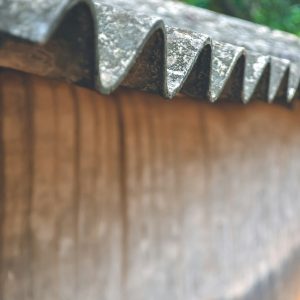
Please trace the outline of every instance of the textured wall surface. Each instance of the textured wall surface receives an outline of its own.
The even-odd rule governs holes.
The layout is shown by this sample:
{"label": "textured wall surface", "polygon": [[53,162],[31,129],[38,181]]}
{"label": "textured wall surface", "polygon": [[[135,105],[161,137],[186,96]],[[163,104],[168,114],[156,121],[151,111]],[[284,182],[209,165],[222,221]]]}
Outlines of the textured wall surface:
{"label": "textured wall surface", "polygon": [[261,103],[253,103],[246,106],[235,104],[215,105],[200,103],[182,96],[169,103],[158,96],[122,89],[110,96],[102,96],[88,90],[56,82],[5,71],[0,74],[0,277],[0,300],[7,300],[99,299],[108,300],[192,299],[216,300],[223,299],[298,300],[300,295],[300,218],[299,160],[300,138],[300,111],[298,107],[293,110]]}

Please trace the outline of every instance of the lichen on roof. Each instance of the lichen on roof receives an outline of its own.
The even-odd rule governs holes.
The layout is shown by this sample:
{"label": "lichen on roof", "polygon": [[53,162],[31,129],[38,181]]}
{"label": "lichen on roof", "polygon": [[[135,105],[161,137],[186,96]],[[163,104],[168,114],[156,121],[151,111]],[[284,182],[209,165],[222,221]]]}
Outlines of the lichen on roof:
{"label": "lichen on roof", "polygon": [[220,100],[239,100],[246,103],[253,99],[260,99],[270,102],[290,102],[299,96],[300,68],[300,39],[293,35],[269,28],[177,2],[167,0],[62,0],[0,0],[0,66],[13,68],[50,77],[61,78],[97,89],[100,93],[109,94],[120,85],[160,94],[170,99],[178,93],[183,93],[213,102]]}

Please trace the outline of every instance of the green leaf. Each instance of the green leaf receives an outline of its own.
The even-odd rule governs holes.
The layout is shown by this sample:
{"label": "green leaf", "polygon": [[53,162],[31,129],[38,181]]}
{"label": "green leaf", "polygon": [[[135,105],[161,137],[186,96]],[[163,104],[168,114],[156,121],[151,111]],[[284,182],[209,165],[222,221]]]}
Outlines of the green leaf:
{"label": "green leaf", "polygon": [[299,0],[182,0],[185,2],[197,6],[206,8],[227,14],[233,15],[237,17],[247,19],[257,23],[263,24],[276,29],[279,29],[300,35],[300,7]]}

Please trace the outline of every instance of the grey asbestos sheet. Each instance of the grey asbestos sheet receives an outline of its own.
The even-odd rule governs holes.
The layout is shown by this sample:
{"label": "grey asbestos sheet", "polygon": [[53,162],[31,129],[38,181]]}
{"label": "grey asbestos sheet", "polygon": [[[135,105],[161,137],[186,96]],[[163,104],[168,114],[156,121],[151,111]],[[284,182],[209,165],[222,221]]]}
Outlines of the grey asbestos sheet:
{"label": "grey asbestos sheet", "polygon": [[[299,96],[300,68],[300,39],[293,35],[283,32],[181,3],[167,0],[33,0],[0,0],[0,66],[13,68],[49,77],[60,78],[96,89],[101,93],[108,94],[121,85],[150,92],[158,93],[168,98],[172,98],[178,93],[184,93],[213,102],[220,100],[237,100],[246,103],[253,99],[260,99],[270,102],[282,102],[289,103]],[[45,53],[43,57],[28,54],[41,52]],[[45,56],[51,57],[51,61],[45,61]]]}

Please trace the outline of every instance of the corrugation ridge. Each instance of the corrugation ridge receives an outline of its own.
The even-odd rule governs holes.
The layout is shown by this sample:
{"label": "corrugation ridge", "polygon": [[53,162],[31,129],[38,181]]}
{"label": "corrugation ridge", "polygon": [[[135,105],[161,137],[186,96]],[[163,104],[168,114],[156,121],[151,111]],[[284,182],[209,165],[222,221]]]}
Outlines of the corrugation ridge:
{"label": "corrugation ridge", "polygon": [[[166,41],[166,34],[163,21],[158,18],[141,15],[137,18],[111,6],[101,4],[97,8],[99,13],[96,18],[98,22],[96,32],[98,39],[96,49],[98,73],[97,79],[97,87],[101,93],[108,94],[115,90],[125,79],[132,69],[140,57],[145,51],[145,47],[149,41],[157,32],[161,32],[163,37],[163,46],[161,50],[163,58],[163,65],[166,66],[166,54],[164,48]],[[105,32],[100,29],[106,28]],[[105,59],[102,57],[109,57],[109,59]],[[123,17],[118,17],[119,13]]]}
{"label": "corrugation ridge", "polygon": [[[288,88],[287,83],[288,77],[290,73],[290,63],[288,60],[276,58],[277,57],[271,57],[271,66],[270,83],[270,87],[268,97],[268,102],[270,103],[274,102],[278,98],[283,98],[286,102],[287,98],[287,90]],[[284,89],[284,92],[282,92],[282,89]],[[287,86],[282,86],[285,85]]]}
{"label": "corrugation ridge", "polygon": [[[212,44],[212,66],[210,79],[209,98],[210,102],[215,102],[221,98],[224,92],[225,88],[229,88],[228,86],[233,78],[234,72],[238,66],[239,59],[245,60],[245,49],[241,47],[236,47],[232,45],[213,41]],[[242,67],[243,69],[242,74],[244,75],[244,65]],[[244,76],[240,79],[243,80]],[[242,90],[240,92],[242,95]]]}
{"label": "corrugation ridge", "polygon": [[[300,98],[300,91],[299,93],[300,85],[300,62],[296,63],[292,63],[290,67],[290,69],[288,81],[288,102],[290,102],[297,97]],[[298,93],[297,91],[298,89]]]}
{"label": "corrugation ridge", "polygon": [[[201,73],[199,62],[201,54],[205,55],[209,65],[209,82],[198,86],[210,85],[206,96],[212,103],[223,97],[224,89],[232,82],[235,70],[242,59],[246,61],[242,71],[243,76],[242,80],[241,100],[245,103],[254,98],[257,87],[261,84],[262,76],[269,76],[268,80],[260,88],[269,91],[267,100],[272,103],[281,91],[280,90],[286,79],[288,85],[285,92],[280,97],[289,102],[296,97],[299,86],[300,76],[296,64],[277,58],[269,58],[265,55],[255,54],[257,67],[251,64],[252,53],[244,48],[213,41],[207,36],[194,32],[171,27],[165,28],[164,21],[159,18],[127,12],[118,7],[105,4],[97,0],[87,0],[83,1],[69,0],[59,6],[60,12],[55,7],[54,14],[48,20],[47,26],[40,33],[30,32],[34,26],[27,27],[27,34],[13,30],[13,19],[11,25],[12,30],[7,28],[0,22],[0,30],[20,38],[42,43],[50,39],[53,32],[65,14],[78,3],[87,3],[92,13],[95,28],[96,52],[96,89],[102,93],[108,94],[115,90],[120,84],[152,92],[157,92],[168,98],[172,98],[180,91],[189,93],[186,82],[190,80],[191,75],[197,71]],[[146,61],[156,46],[156,53],[161,52],[163,65],[161,69],[157,67],[157,72],[162,72],[162,77],[152,75],[153,79],[145,74],[145,79],[132,76],[132,69],[139,69],[137,74],[142,74],[143,65],[136,66],[139,60],[146,65],[151,65],[151,61]],[[149,42],[159,31],[162,35],[163,44],[158,46],[149,44]],[[146,84],[150,80],[162,80],[162,89],[158,83]],[[267,67],[271,67],[271,76],[265,75]],[[209,44],[211,48],[211,53],[203,51]],[[192,93],[201,95],[202,91]],[[141,58],[146,52],[148,57]],[[257,74],[252,73],[251,67]],[[154,72],[156,68],[149,68]],[[126,77],[130,77],[129,84]],[[136,85],[134,79],[139,80]],[[22,27],[21,23],[17,26]]]}
{"label": "corrugation ridge", "polygon": [[271,60],[270,56],[264,56],[257,53],[249,52],[246,58],[245,75],[244,79],[243,102],[247,103],[253,99],[267,99],[269,86],[270,76]]}
{"label": "corrugation ridge", "polygon": [[[167,83],[167,89],[165,97],[172,98],[178,93],[182,91],[184,85],[193,71],[197,68],[201,68],[201,63],[198,61],[205,47],[209,46],[211,51],[211,40],[208,36],[185,30],[169,27],[167,26],[167,65],[166,69]],[[211,66],[210,54],[206,58]],[[180,51],[175,51],[180,47]]]}

